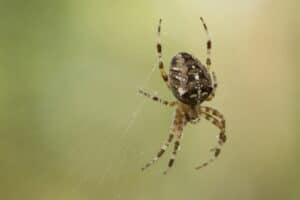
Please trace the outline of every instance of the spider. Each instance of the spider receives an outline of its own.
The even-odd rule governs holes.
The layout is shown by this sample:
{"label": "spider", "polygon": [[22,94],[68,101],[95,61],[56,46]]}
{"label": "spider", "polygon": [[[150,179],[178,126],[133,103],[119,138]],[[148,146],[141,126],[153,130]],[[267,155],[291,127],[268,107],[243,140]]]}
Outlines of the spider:
{"label": "spider", "polygon": [[180,52],[171,59],[169,74],[168,75],[164,69],[164,65],[162,57],[162,46],[160,40],[161,27],[162,19],[160,19],[157,31],[158,37],[157,45],[156,46],[158,58],[158,64],[162,78],[177,100],[175,101],[167,101],[140,89],[139,93],[153,100],[170,107],[176,107],[173,120],[169,135],[167,139],[160,149],[156,156],[142,168],[143,171],[156,162],[164,153],[173,140],[175,138],[173,151],[168,163],[168,169],[163,173],[166,174],[173,165],[178,151],[180,148],[180,144],[183,134],[183,129],[188,123],[195,124],[199,121],[201,117],[209,121],[219,129],[220,131],[218,135],[218,144],[210,150],[214,153],[209,160],[198,166],[194,169],[199,169],[206,166],[217,158],[221,151],[221,146],[226,142],[225,127],[225,120],[223,116],[220,112],[213,108],[200,105],[205,101],[209,101],[214,98],[217,86],[216,74],[210,69],[211,63],[210,55],[212,46],[212,44],[206,23],[202,17],[199,17],[202,23],[208,39],[206,43],[207,53],[206,66],[200,62],[197,58],[190,54],[185,52]]}

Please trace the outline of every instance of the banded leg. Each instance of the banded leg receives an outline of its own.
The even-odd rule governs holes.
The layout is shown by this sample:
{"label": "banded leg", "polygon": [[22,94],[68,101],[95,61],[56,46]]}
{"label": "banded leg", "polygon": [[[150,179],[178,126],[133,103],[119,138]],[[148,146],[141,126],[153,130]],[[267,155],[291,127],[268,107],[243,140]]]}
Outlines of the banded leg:
{"label": "banded leg", "polygon": [[199,166],[196,167],[196,169],[199,169],[206,166],[210,163],[214,161],[220,154],[221,150],[221,146],[226,142],[225,127],[225,121],[223,115],[215,109],[208,107],[202,107],[201,106],[199,115],[204,117],[204,118],[212,123],[217,127],[219,128],[220,132],[218,136],[218,145],[210,150],[215,153],[213,155],[210,159]]}
{"label": "banded leg", "polygon": [[209,71],[210,69],[211,63],[211,59],[210,57],[212,45],[210,34],[209,34],[207,26],[203,18],[201,16],[200,19],[202,23],[206,33],[207,37],[206,48],[207,46],[207,53],[206,64]]}
{"label": "banded leg", "polygon": [[207,99],[207,101],[210,101],[215,96],[215,92],[217,88],[218,85],[217,84],[216,76],[213,70],[212,72],[210,68],[212,63],[211,61],[210,54],[211,56],[212,43],[210,35],[208,31],[207,25],[202,17],[200,17],[200,19],[202,23],[206,33],[207,37],[208,38],[206,43],[207,53],[206,63],[208,71],[211,71],[213,80],[213,90],[211,94]]}
{"label": "banded leg", "polygon": [[[217,110],[213,108],[206,106],[201,106],[200,108],[200,112],[203,112],[211,115],[212,116],[218,118],[215,120],[218,120],[221,124],[221,126],[225,129],[219,133],[218,140],[219,145],[223,145],[226,141],[227,138],[226,137],[225,133],[226,123],[223,114],[221,113]],[[211,122],[221,130],[216,124],[218,122]]]}
{"label": "banded leg", "polygon": [[178,139],[174,142],[174,146],[172,154],[170,159],[169,160],[168,165],[168,169],[164,171],[164,174],[167,174],[169,170],[170,170],[174,163],[176,156],[177,153],[180,149],[180,142],[182,138],[182,135],[176,138]]}
{"label": "banded leg", "polygon": [[168,81],[168,76],[164,68],[164,65],[162,57],[162,48],[160,36],[161,30],[161,25],[162,19],[160,19],[159,22],[157,33],[158,33],[157,48],[157,52],[159,64],[159,69],[162,77],[164,81],[167,85],[169,87],[170,87]]}
{"label": "banded leg", "polygon": [[140,94],[153,100],[154,101],[158,102],[164,105],[171,107],[173,107],[177,105],[177,102],[175,101],[170,102],[170,101],[163,100],[160,98],[154,95],[149,94],[151,93],[146,92],[141,89],[139,89],[138,92]]}
{"label": "banded leg", "polygon": [[178,152],[180,149],[180,144],[183,134],[182,134],[184,126],[186,125],[186,120],[184,116],[180,116],[178,119],[178,122],[175,128],[176,132],[175,133],[176,141],[174,142],[174,146],[172,154],[170,159],[169,160],[168,165],[168,169],[164,171],[164,174],[167,174],[168,172],[172,167],[175,161],[176,156]]}
{"label": "banded leg", "polygon": [[178,113],[178,109],[176,109],[172,125],[169,136],[166,142],[161,146],[160,150],[155,157],[142,168],[143,171],[155,163],[164,153],[167,149],[169,145],[172,141],[174,137],[175,134],[177,133],[178,125],[180,122],[181,117],[179,111]]}
{"label": "banded leg", "polygon": [[212,115],[218,118],[220,119],[218,120],[221,120],[225,127],[225,120],[223,114],[222,114],[216,109],[206,106],[201,106],[200,108],[200,112],[204,112]]}
{"label": "banded leg", "polygon": [[215,96],[215,93],[218,85],[215,73],[214,72],[213,70],[212,72],[213,84],[213,88],[211,93],[207,98],[206,100],[208,101],[212,100]]}
{"label": "banded leg", "polygon": [[155,157],[142,168],[142,172],[143,171],[155,163],[164,153],[167,149],[169,145],[172,141],[174,137],[174,132],[172,129],[167,140],[161,147],[160,150]]}

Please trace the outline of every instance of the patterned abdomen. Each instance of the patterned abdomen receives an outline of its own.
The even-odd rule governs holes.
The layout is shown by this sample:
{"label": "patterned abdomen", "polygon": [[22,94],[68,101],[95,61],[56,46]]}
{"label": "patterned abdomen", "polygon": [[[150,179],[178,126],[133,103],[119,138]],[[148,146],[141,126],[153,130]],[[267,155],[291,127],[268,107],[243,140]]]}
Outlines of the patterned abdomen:
{"label": "patterned abdomen", "polygon": [[170,86],[175,97],[181,102],[185,104],[194,105],[202,103],[211,93],[213,88],[212,83],[211,77],[205,66],[201,64],[201,62],[190,54],[188,53],[182,52],[174,56],[171,62],[171,64],[169,76],[169,80]]}

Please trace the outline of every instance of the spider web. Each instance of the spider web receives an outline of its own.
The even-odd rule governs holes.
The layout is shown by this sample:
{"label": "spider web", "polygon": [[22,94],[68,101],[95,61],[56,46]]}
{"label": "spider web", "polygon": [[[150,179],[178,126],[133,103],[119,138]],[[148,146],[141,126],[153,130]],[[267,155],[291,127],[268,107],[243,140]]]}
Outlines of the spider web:
{"label": "spider web", "polygon": [[[121,137],[124,137],[128,132],[133,125],[138,115],[142,109],[146,100],[146,98],[142,98],[142,99],[136,107],[134,111],[132,113],[130,117],[126,128],[121,135]],[[143,86],[142,88],[146,87],[148,84],[155,70],[156,70],[157,66],[153,65],[153,66],[147,77],[145,81],[142,85]]]}
{"label": "spider web", "polygon": [[[126,125],[122,132],[120,134],[120,141],[125,139],[128,135],[129,132],[135,123],[136,120],[139,114],[142,110],[145,104],[146,100],[146,98],[141,98],[141,99],[137,105],[136,106],[132,113],[128,116]],[[136,91],[141,88],[145,88],[149,83],[153,74],[157,68],[157,64],[153,64],[153,66],[151,70],[148,74],[145,80],[140,88],[136,88]],[[103,175],[98,182],[103,183],[107,175],[108,174],[109,174],[112,168],[114,163],[113,159],[111,159],[107,165],[107,166],[103,172]],[[122,151],[117,151],[118,157],[120,156],[121,157],[122,158],[117,161],[121,163],[126,159],[125,156],[121,156],[118,154],[121,154]],[[120,174],[115,178],[114,183],[116,183],[120,178],[121,174]],[[120,199],[120,195],[116,194],[113,199]],[[125,145],[121,145],[120,147],[119,145],[119,149],[124,149],[125,147]],[[138,93],[135,94],[139,95]]]}

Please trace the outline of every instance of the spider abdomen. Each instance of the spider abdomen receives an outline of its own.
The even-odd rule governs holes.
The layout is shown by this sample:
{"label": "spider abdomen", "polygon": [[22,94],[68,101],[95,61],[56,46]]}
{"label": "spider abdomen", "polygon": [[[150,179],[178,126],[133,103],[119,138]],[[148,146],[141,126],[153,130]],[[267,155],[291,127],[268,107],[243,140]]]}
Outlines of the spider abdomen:
{"label": "spider abdomen", "polygon": [[181,102],[185,104],[194,105],[202,103],[210,94],[213,88],[212,83],[211,77],[205,66],[201,64],[201,62],[190,54],[188,53],[182,52],[174,56],[171,62],[170,71],[169,75],[170,79],[169,80],[170,86],[175,97]]}

